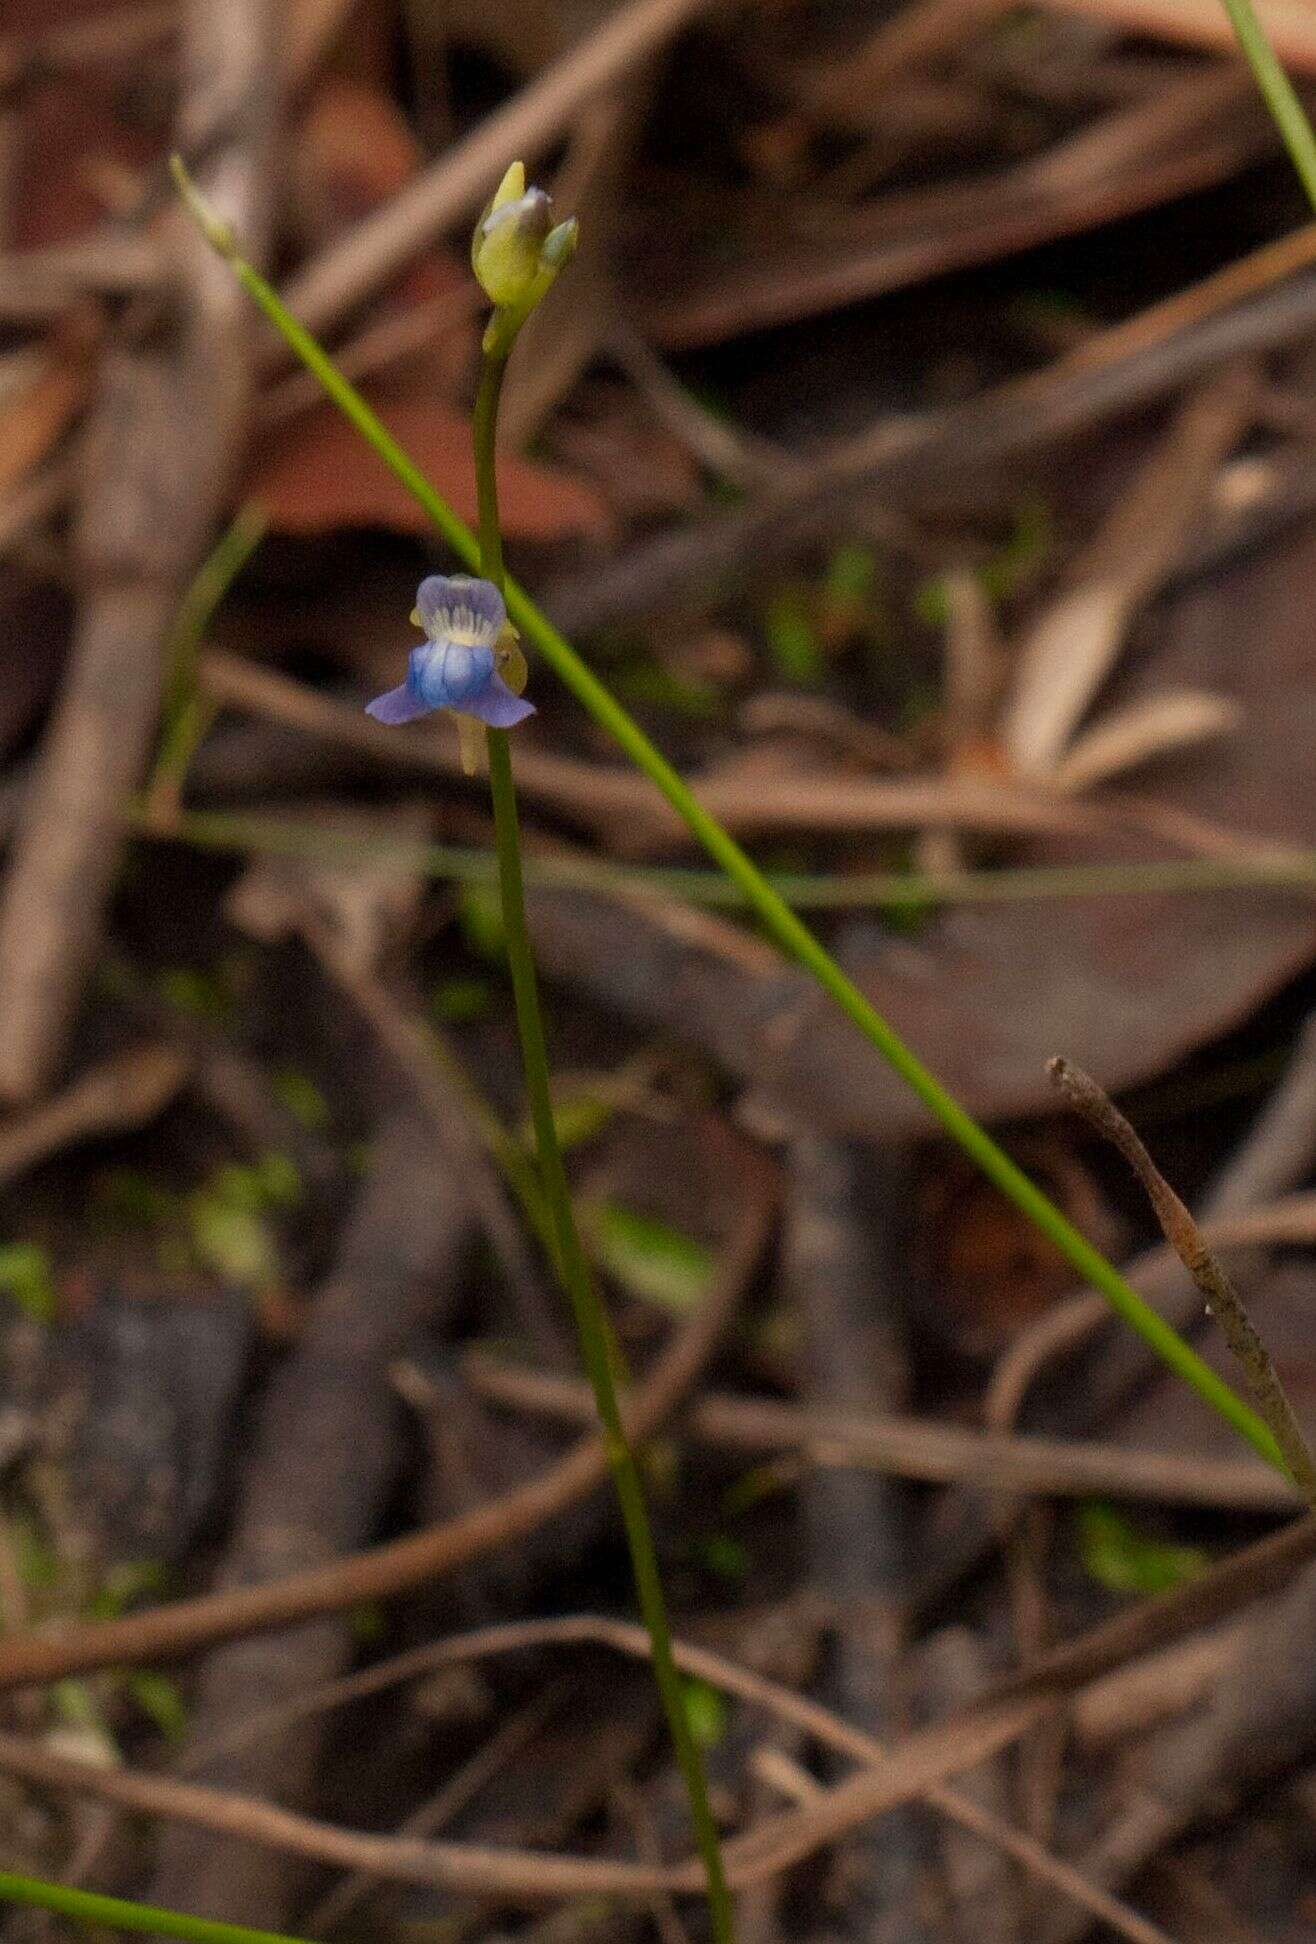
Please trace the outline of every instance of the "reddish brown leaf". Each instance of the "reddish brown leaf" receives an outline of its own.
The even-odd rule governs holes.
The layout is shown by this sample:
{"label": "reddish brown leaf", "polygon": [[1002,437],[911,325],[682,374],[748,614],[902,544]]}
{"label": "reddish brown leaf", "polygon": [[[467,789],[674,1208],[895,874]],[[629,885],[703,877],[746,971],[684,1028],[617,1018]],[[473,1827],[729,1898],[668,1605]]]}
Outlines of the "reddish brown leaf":
{"label": "reddish brown leaf", "polygon": [[[948,910],[914,938],[893,938],[870,918],[858,916],[832,929],[833,948],[876,1006],[974,1114],[1021,1117],[1053,1109],[1043,1063],[1060,1048],[1115,1092],[1162,1072],[1204,1041],[1230,1030],[1316,957],[1316,910],[1306,895],[1253,889],[1111,897],[1097,895]],[[599,900],[581,894],[535,893],[531,900],[540,952],[553,974],[578,981],[606,1003],[699,1044],[754,1087],[752,1111],[845,1133],[895,1140],[927,1128],[926,1111],[807,976],[787,966],[763,978],[631,909],[623,935]],[[1316,568],[1316,529],[1311,528],[1164,603],[1140,633],[1146,651],[1111,693],[1115,705],[1190,681],[1237,700],[1243,715],[1236,735],[1158,766],[1140,793],[1162,810],[1232,828],[1262,845],[1316,846],[1316,798],[1310,781],[1316,734],[1316,650],[1310,620],[1310,589]],[[1167,836],[1133,829],[1049,840],[1022,848],[1021,861],[1061,865],[1173,856]]]}
{"label": "reddish brown leaf", "polygon": [[[420,168],[423,158],[413,130],[399,108],[381,89],[335,73],[324,78],[293,136],[292,173],[297,208],[308,249],[315,251],[348,232],[373,211],[396,197]],[[410,361],[442,395],[455,395],[465,380],[477,347],[476,312],[463,306],[462,296],[472,288],[469,263],[455,250],[438,243],[402,268],[371,313],[367,333],[387,325],[390,312],[452,298],[452,313],[428,336],[418,363],[414,351]]]}
{"label": "reddish brown leaf", "polygon": [[[338,528],[374,526],[418,534],[433,530],[421,509],[331,406],[326,405],[277,436],[264,451],[243,492],[262,503],[276,531],[313,535]],[[545,541],[576,535],[606,533],[610,521],[603,503],[587,486],[556,469],[507,454],[500,460],[500,501],[504,530],[509,536]],[[394,393],[378,405],[386,425],[462,518],[474,522],[477,506],[469,422],[458,410],[436,398]]]}
{"label": "reddish brown leaf", "polygon": [[377,90],[341,76],[328,76],[320,85],[296,135],[297,186],[312,199],[319,229],[339,230],[364,217],[403,188],[419,167],[420,153],[412,131],[394,103]]}

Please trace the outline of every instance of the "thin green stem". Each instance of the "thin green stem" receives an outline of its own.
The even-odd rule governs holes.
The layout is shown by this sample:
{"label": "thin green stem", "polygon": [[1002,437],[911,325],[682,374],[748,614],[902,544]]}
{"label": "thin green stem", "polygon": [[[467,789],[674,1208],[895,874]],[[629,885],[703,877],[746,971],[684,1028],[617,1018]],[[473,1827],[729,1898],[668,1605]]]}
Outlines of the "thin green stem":
{"label": "thin green stem", "polygon": [[[693,1735],[676,1665],[656,1552],[638,1468],[625,1433],[614,1377],[616,1358],[608,1321],[579,1238],[552,1108],[548,1057],[533,954],[526,921],[518,811],[507,731],[488,730],[488,755],[502,912],[529,1105],[544,1193],[551,1217],[558,1270],[568,1295],[621,1510],[640,1610],[651,1641],[655,1677],[688,1797],[695,1838],[704,1866],[712,1930],[719,1944],[734,1944],[732,1907],[701,1757]],[[501,589],[504,577],[497,493],[495,438],[505,358],[485,351],[474,417],[481,570]]]}
{"label": "thin green stem", "polygon": [[43,1909],[83,1924],[183,1939],[186,1944],[304,1944],[302,1940],[283,1934],[197,1917],[186,1913],[75,1889],[18,1874],[5,1872],[0,1873],[0,1900]]}
{"label": "thin green stem", "polygon": [[[954,905],[1029,902],[1102,896],[1187,895],[1212,889],[1250,889],[1316,896],[1316,852],[1293,852],[1280,859],[1199,857],[1076,866],[1046,866],[941,872],[763,873],[766,880],[792,908],[824,910],[877,909],[903,910]],[[318,858],[386,858],[436,879],[483,885],[496,880],[496,856],[489,850],[419,842],[382,832],[366,835],[295,819],[275,819],[247,812],[158,810],[141,806],[133,813],[140,835],[221,851],[249,851]],[[696,868],[629,866],[603,858],[530,854],[522,859],[526,883],[684,902],[720,909],[747,910],[752,903],[744,887],[715,872]]]}
{"label": "thin green stem", "polygon": [[[703,809],[684,782],[560,634],[513,581],[506,582],[510,618],[569,689],[652,782],[745,897],[778,947],[805,967],[918,1096],[944,1130],[1048,1239],[1081,1279],[1091,1283],[1164,1362],[1273,1466],[1287,1471],[1269,1428],[1094,1248],[953,1099],[859,991],[730,836]],[[418,502],[461,560],[478,567],[478,543],[262,276],[237,253],[235,242],[201,214],[199,220],[250,296],[376,454]]]}
{"label": "thin green stem", "polygon": [[497,419],[506,367],[506,356],[483,355],[473,415],[473,438],[476,461],[480,571],[502,591],[506,580],[497,492],[496,459]]}
{"label": "thin green stem", "polygon": [[1223,0],[1223,5],[1267,107],[1284,142],[1295,169],[1312,204],[1316,209],[1316,137],[1306,114],[1261,25],[1250,0]]}
{"label": "thin green stem", "polygon": [[178,801],[190,761],[208,729],[215,712],[213,703],[199,692],[197,677],[201,647],[214,612],[265,534],[268,522],[264,510],[253,501],[241,506],[197,572],[183,596],[165,647],[163,694],[159,748],[148,790],[149,799]]}

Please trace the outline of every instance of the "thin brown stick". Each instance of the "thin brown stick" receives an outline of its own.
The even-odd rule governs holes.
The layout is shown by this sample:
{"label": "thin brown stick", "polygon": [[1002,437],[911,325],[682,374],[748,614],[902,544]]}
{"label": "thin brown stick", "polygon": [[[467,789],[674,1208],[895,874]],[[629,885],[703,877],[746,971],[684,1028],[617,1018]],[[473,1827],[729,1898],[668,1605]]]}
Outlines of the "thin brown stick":
{"label": "thin brown stick", "polygon": [[654,611],[678,594],[687,601],[787,544],[794,547],[835,520],[838,506],[852,507],[857,488],[891,497],[940,486],[965,469],[1012,458],[1172,392],[1229,357],[1269,349],[1309,332],[1316,303],[1316,281],[1306,274],[1316,256],[1316,225],[1308,225],[1093,337],[1041,370],[1013,378],[946,410],[884,418],[827,446],[800,478],[792,477],[778,491],[714,522],[707,519],[639,543],[612,562],[549,588],[544,602],[560,626],[575,634]]}
{"label": "thin brown stick", "polygon": [[[609,1467],[601,1440],[591,1434],[533,1479],[454,1520],[275,1581],[221,1591],[105,1622],[75,1622],[57,1631],[28,1631],[0,1640],[0,1691],[113,1665],[135,1665],[182,1656],[213,1642],[390,1597],[453,1572],[481,1555],[525,1536],[606,1482]],[[712,1291],[699,1310],[682,1323],[636,1392],[627,1419],[628,1435],[641,1443],[673,1409],[698,1375],[740,1298],[768,1237],[775,1192],[772,1172],[727,1135],[727,1170],[739,1169],[743,1189]]]}
{"label": "thin brown stick", "polygon": [[[957,1715],[906,1738],[898,1749],[797,1809],[771,1817],[726,1844],[727,1880],[737,1889],[761,1881],[803,1859],[865,1821],[992,1757],[1043,1718],[1058,1696],[1128,1658],[1273,1591],[1316,1551],[1316,1517],[1307,1517],[1191,1582],[1048,1653],[1032,1668]],[[526,1884],[523,1855],[465,1850],[460,1846],[424,1846],[398,1855],[411,1880],[480,1880],[495,1895],[569,1894],[577,1866],[567,1859],[548,1859]],[[52,1763],[60,1763],[60,1783],[106,1799],[148,1806],[142,1784],[150,1791],[150,1808],[179,1814],[182,1787],[59,1758],[16,1737],[0,1738],[0,1763],[36,1781],[53,1779]],[[660,1889],[695,1891],[703,1884],[698,1861],[689,1859],[667,1872],[645,1873],[634,1865],[589,1863],[595,1886],[602,1888],[603,1875],[617,1895],[647,1896]],[[199,1789],[190,1802],[208,1825],[256,1839],[248,1802]],[[285,1838],[303,1854],[308,1840],[320,1840],[317,1828],[258,1804],[265,1841]],[[382,1851],[349,1832],[331,1831],[335,1851],[324,1859],[353,1868],[376,1866]]]}
{"label": "thin brown stick", "polygon": [[[462,1661],[547,1646],[601,1644],[635,1659],[647,1659],[651,1648],[643,1627],[605,1617],[584,1614],[496,1625],[428,1644],[236,1722],[224,1745],[230,1747],[306,1713],[337,1707]],[[678,1640],[672,1647],[679,1670],[770,1714],[861,1763],[880,1766],[889,1762],[892,1752],[828,1708],[709,1649]],[[924,1792],[925,1801],[1020,1862],[1027,1869],[1127,1937],[1160,1943],[1163,1934],[1093,1887],[1036,1842],[951,1787],[935,1783]]]}
{"label": "thin brown stick", "polygon": [[[1028,834],[1079,833],[1102,829],[1109,821],[1086,805],[1063,803],[1039,790],[960,778],[862,778],[834,769],[764,777],[715,772],[699,780],[700,799],[721,822],[741,834],[767,828],[804,828],[810,831],[942,827]],[[213,648],[202,656],[200,678],[205,694],[226,706],[242,709],[356,751],[405,772],[461,775],[457,746],[430,726],[392,733],[348,705],[265,666]],[[646,780],[632,769],[582,761],[530,746],[518,750],[518,783],[522,793],[605,833],[616,846],[668,848],[683,829],[675,815],[658,802]]]}
{"label": "thin brown stick", "polygon": [[[1236,45],[1227,15],[1217,0],[1044,0],[1058,11],[1085,13],[1120,31],[1163,38],[1196,47],[1235,52]],[[1257,0],[1257,12],[1263,32],[1285,64],[1302,72],[1316,73],[1316,16],[1303,0]]]}
{"label": "thin brown stick", "polygon": [[[248,319],[242,292],[181,211],[171,211],[160,232],[180,275],[178,319],[132,332],[126,319],[103,359],[84,441],[83,494],[74,540],[81,610],[69,662],[25,798],[0,898],[0,979],[7,1011],[0,1046],[0,1094],[28,1101],[43,1092],[60,1064],[85,979],[92,967],[124,837],[124,803],[141,779],[159,700],[161,653],[183,589],[205,551],[242,433],[249,396]],[[204,187],[263,251],[277,103],[266,43],[273,45],[273,9],[266,0],[232,0],[223,8],[188,0],[182,8],[182,78],[176,136],[181,149],[205,148]]]}
{"label": "thin brown stick", "polygon": [[[69,1790],[144,1813],[181,1821],[341,1868],[367,1871],[378,1877],[533,1903],[564,1896],[595,1895],[647,1898],[657,1891],[698,1892],[703,1882],[701,1866],[693,1856],[665,1869],[628,1862],[364,1834],[314,1820],[245,1795],[66,1757],[21,1736],[0,1732],[0,1769],[37,1785]],[[1030,1699],[1003,1701],[922,1730],[834,1789],[824,1789],[803,1809],[767,1818],[727,1846],[728,1879],[736,1888],[772,1876],[868,1820],[998,1752],[1035,1720],[1048,1703]]]}
{"label": "thin brown stick", "polygon": [[[507,1720],[476,1752],[405,1820],[399,1833],[405,1837],[433,1837],[443,1827],[451,1823],[536,1735],[562,1703],[566,1682],[549,1684]],[[366,1872],[356,1872],[339,1881],[311,1910],[301,1925],[309,1936],[320,1937],[336,1933],[374,1888],[374,1878]]]}
{"label": "thin brown stick", "polygon": [[227,1836],[296,1855],[340,1869],[366,1871],[379,1878],[532,1903],[563,1896],[586,1895],[648,1896],[660,1888],[690,1888],[698,1879],[693,1869],[666,1871],[634,1863],[359,1833],[297,1814],[252,1797],[122,1768],[109,1768],[66,1757],[21,1736],[0,1732],[0,1770],[39,1786],[90,1796],[137,1812],[201,1826]]}
{"label": "thin brown stick", "polygon": [[[1293,1486],[1258,1460],[1201,1460],[1170,1453],[1131,1451],[1115,1445],[981,1432],[969,1428],[901,1415],[806,1409],[779,1401],[707,1391],[687,1414],[683,1427],[697,1440],[725,1448],[754,1451],[799,1451],[814,1465],[825,1468],[858,1466],[927,1482],[957,1484],[973,1490],[1011,1490],[1045,1496],[1108,1496],[1236,1510],[1292,1510]],[[475,1351],[465,1361],[466,1374],[480,1392],[496,1402],[573,1422],[588,1421],[588,1387],[568,1376],[526,1369]]]}
{"label": "thin brown stick", "polygon": [[492,114],[396,196],[300,271],[283,294],[289,307],[312,331],[324,331],[455,222],[474,215],[513,155],[532,163],[590,101],[605,93],[656,52],[708,4],[708,0],[631,0]]}
{"label": "thin brown stick", "polygon": [[61,1092],[35,1106],[0,1122],[0,1183],[7,1182],[66,1145],[110,1131],[141,1126],[153,1119],[172,1100],[187,1077],[192,1062],[186,1053],[159,1043],[143,1043],[84,1070]]}
{"label": "thin brown stick", "polygon": [[1165,1236],[1206,1299],[1208,1313],[1217,1316],[1232,1355],[1240,1365],[1257,1407],[1274,1435],[1290,1473],[1310,1504],[1316,1509],[1316,1464],[1264,1343],[1225,1269],[1211,1250],[1189,1210],[1161,1174],[1131,1124],[1090,1076],[1059,1056],[1048,1063],[1048,1073],[1074,1110],[1121,1153],[1143,1186]]}

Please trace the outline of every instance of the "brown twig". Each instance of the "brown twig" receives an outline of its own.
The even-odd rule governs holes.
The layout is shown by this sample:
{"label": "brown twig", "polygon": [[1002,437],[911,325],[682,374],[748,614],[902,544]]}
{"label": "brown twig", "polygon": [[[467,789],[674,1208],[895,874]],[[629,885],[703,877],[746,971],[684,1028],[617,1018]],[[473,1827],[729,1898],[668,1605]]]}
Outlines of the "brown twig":
{"label": "brown twig", "polygon": [[[0,1736],[0,1766],[37,1780],[99,1794],[151,1813],[196,1820],[209,1827],[243,1825],[240,1832],[342,1866],[344,1842],[379,1845],[352,1865],[380,1879],[435,1881],[412,1874],[419,1843],[360,1837],[228,1795],[163,1778],[128,1775],[126,1788],[99,1791],[91,1764],[64,1763],[57,1774],[32,1744]],[[465,1660],[552,1645],[601,1643],[634,1658],[647,1658],[649,1642],[642,1628],[612,1619],[579,1615],[499,1625],[430,1644],[359,1674],[327,1685],[238,1725],[239,1731],[266,1728]],[[883,1799],[900,1800],[899,1775],[905,1750],[890,1750],[820,1705],[709,1650],[679,1641],[673,1651],[681,1670],[765,1710],[880,1773]],[[1140,1921],[1116,1900],[1092,1889],[1070,1868],[954,1790],[934,1781],[923,1790],[929,1801],[979,1835],[999,1845],[1058,1890],[1138,1944],[1165,1944],[1163,1933]],[[463,1887],[526,1895],[527,1885],[518,1878],[527,1858],[517,1852],[476,1852],[465,1846],[438,1846],[442,1858],[426,1857],[430,1869],[460,1870],[472,1879],[480,1857],[491,1859],[483,1881],[469,1881]],[[962,1766],[953,1724],[944,1724],[918,1739],[918,1760]],[[656,1888],[688,1888],[689,1869],[657,1873],[661,1882],[649,1885],[634,1876],[615,1885],[619,1894],[648,1895]],[[546,1884],[541,1894],[570,1894],[596,1886],[572,1880],[573,1859],[557,1858],[561,1889]],[[978,1730],[966,1724],[965,1740],[976,1744]],[[994,1743],[1001,1730],[992,1724],[986,1738]]]}
{"label": "brown twig", "polygon": [[457,221],[474,214],[495,185],[510,155],[532,163],[590,100],[609,90],[660,48],[708,4],[708,0],[631,0],[500,108],[480,121],[473,131],[397,195],[298,273],[283,294],[289,307],[312,331],[323,331]]}
{"label": "brown twig", "polygon": [[971,181],[897,190],[833,220],[821,240],[800,224],[778,244],[772,232],[736,259],[643,294],[647,329],[666,349],[686,351],[881,295],[1090,229],[1228,178],[1275,147],[1274,132],[1236,64],[1218,63],[1204,72],[1198,67],[1140,100],[1119,104],[1043,151]]}
{"label": "brown twig", "polygon": [[[1243,1249],[1305,1240],[1308,1221],[1316,1217],[1316,1197],[1282,1193],[1307,1173],[1316,1143],[1316,1018],[1307,1021],[1291,1064],[1243,1143],[1207,1194],[1204,1232],[1214,1249]],[[1151,1366],[1151,1352],[1128,1331],[1117,1328],[1102,1298],[1083,1292],[1058,1304],[1015,1341],[992,1374],[992,1423],[1012,1422],[1039,1371],[1056,1356],[1065,1355],[1108,1324],[1105,1341],[1084,1375],[1084,1423],[1108,1421]],[[1130,1281],[1156,1294],[1166,1319],[1180,1329],[1191,1327],[1198,1304],[1172,1250],[1164,1243],[1140,1254],[1127,1270]],[[1074,1423],[1074,1400],[1071,1386],[1063,1403],[1066,1423]]]}
{"label": "brown twig", "polygon": [[[1211,0],[1046,0],[1047,5],[1061,4],[1066,12],[1086,12],[1113,29],[1144,36],[1161,36],[1190,46],[1234,51],[1236,45],[1226,13]],[[1307,5],[1294,5],[1291,0],[1258,0],[1257,11],[1263,31],[1282,61],[1304,72],[1316,73],[1316,24]]]}
{"label": "brown twig", "polygon": [[[1061,802],[1036,790],[963,778],[866,778],[835,769],[774,776],[714,774],[699,779],[700,798],[713,816],[742,834],[767,828],[853,831],[930,826],[1031,834],[1078,833],[1102,828],[1103,817],[1087,806]],[[213,648],[202,657],[201,685],[211,698],[358,751],[403,772],[461,775],[457,745],[431,727],[392,733],[347,704],[275,671]],[[518,782],[524,794],[584,823],[627,848],[668,848],[684,829],[640,775],[623,767],[586,762],[530,746],[518,751]]]}
{"label": "brown twig", "polygon": [[[430,1837],[455,1820],[483,1789],[524,1749],[562,1704],[564,1683],[551,1683],[507,1719],[477,1751],[406,1819],[399,1833],[406,1837]],[[318,1937],[336,1933],[374,1888],[374,1878],[358,1871],[339,1882],[317,1902],[302,1923],[307,1935]]]}
{"label": "brown twig", "polygon": [[1267,1350],[1235,1288],[1186,1206],[1160,1173],[1133,1127],[1090,1076],[1059,1056],[1048,1063],[1050,1077],[1074,1110],[1121,1153],[1143,1186],[1165,1236],[1206,1300],[1208,1313],[1217,1317],[1231,1352],[1239,1363],[1258,1409],[1274,1435],[1290,1473],[1310,1504],[1316,1509],[1316,1464]]}
{"label": "brown twig", "polygon": [[[1309,1568],[1284,1595],[1256,1610],[1246,1624],[1238,1653],[1217,1682],[1207,1706],[1149,1736],[1134,1756],[1132,1781],[1112,1819],[1084,1854],[1084,1870],[1102,1883],[1115,1886],[1130,1880],[1151,1858],[1165,1849],[1205,1810],[1258,1787],[1285,1768],[1310,1745],[1316,1730],[1316,1682],[1310,1644],[1316,1616],[1316,1570]],[[1056,1910],[1039,1934],[1044,1944],[1076,1944],[1088,1925]]]}
{"label": "brown twig", "polygon": [[[1048,1497],[1101,1496],[1253,1512],[1292,1510],[1296,1501],[1293,1486],[1259,1460],[1203,1459],[1171,1453],[1132,1451],[1117,1445],[990,1432],[918,1417],[803,1407],[779,1400],[705,1391],[686,1414],[682,1429],[698,1441],[729,1450],[800,1453],[809,1465],[827,1469],[859,1467],[929,1483],[952,1484],[971,1491],[1009,1491]],[[576,1423],[589,1421],[588,1387],[579,1379],[516,1365],[474,1350],[464,1359],[465,1376],[483,1395],[501,1404]],[[1312,1203],[1308,1218],[1316,1217],[1316,1198],[1301,1198]]]}
{"label": "brown twig", "polygon": [[79,1074],[63,1091],[38,1105],[0,1123],[0,1182],[7,1182],[60,1148],[88,1137],[146,1124],[168,1105],[186,1079],[192,1063],[188,1053],[165,1045],[146,1043],[110,1057]]}
{"label": "brown twig", "polygon": [[81,1794],[283,1854],[386,1879],[534,1903],[557,1897],[586,1894],[648,1897],[660,1888],[693,1888],[698,1881],[695,1869],[665,1870],[629,1863],[360,1833],[297,1814],[252,1797],[123,1768],[108,1768],[58,1754],[38,1743],[0,1731],[0,1769],[42,1787]]}
{"label": "brown twig", "polygon": [[[171,211],[163,226],[183,281],[181,318],[119,342],[106,356],[86,442],[85,486],[77,537],[79,584],[85,590],[70,666],[25,801],[0,905],[0,986],[6,995],[6,1029],[0,1047],[0,1094],[31,1099],[55,1071],[96,945],[122,842],[124,803],[140,779],[158,702],[161,649],[183,586],[204,550],[240,437],[247,394],[245,298],[181,212]],[[274,114],[269,0],[214,7],[205,0],[189,0],[183,15],[184,80],[178,130],[181,147],[205,152],[204,187],[262,250]]]}
{"label": "brown twig", "polygon": [[839,511],[852,509],[856,493],[906,496],[961,476],[965,468],[998,463],[1101,423],[1113,414],[1161,398],[1233,356],[1263,351],[1305,336],[1316,313],[1316,225],[1309,225],[1092,338],[1043,370],[1007,381],[947,410],[890,417],[832,444],[801,474],[745,509],[644,540],[609,564],[549,588],[543,603],[558,625],[573,633],[636,618],[678,595],[684,603],[725,583],[728,572],[749,570],[776,548],[798,546],[836,523]]}

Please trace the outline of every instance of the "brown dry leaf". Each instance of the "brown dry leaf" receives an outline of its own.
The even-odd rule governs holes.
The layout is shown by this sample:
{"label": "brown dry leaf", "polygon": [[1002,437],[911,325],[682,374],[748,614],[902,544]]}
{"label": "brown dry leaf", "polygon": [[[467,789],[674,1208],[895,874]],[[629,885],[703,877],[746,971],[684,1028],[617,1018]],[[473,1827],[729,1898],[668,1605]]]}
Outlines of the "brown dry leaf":
{"label": "brown dry leaf", "polygon": [[1039,616],[1021,646],[1002,722],[1002,740],[1019,774],[1044,777],[1057,767],[1080,721],[1116,662],[1133,620],[1180,553],[1193,520],[1199,516],[1217,469],[1248,424],[1256,399],[1256,374],[1248,365],[1227,367],[1192,394],[1165,438],[1131,477],[1095,538],[1072,565],[1067,585]]}
{"label": "brown dry leaf", "polygon": [[[916,1286],[927,1291],[931,1306],[929,1320],[938,1333],[950,1337],[963,1355],[995,1355],[1010,1338],[1072,1289],[1073,1276],[1054,1249],[1012,1204],[1007,1202],[963,1155],[937,1152],[928,1153],[915,1179],[913,1245],[919,1270]],[[1123,1238],[1095,1183],[1071,1150],[1052,1137],[1014,1139],[1010,1153],[1096,1245],[1109,1252]]]}
{"label": "brown dry leaf", "polygon": [[[106,213],[96,185],[107,169],[118,168],[137,174],[158,159],[158,142],[145,126],[128,127],[119,114],[118,78],[107,68],[86,69],[75,74],[55,74],[25,91],[19,123],[11,206],[11,246],[22,251],[65,243],[87,234],[103,222]],[[167,100],[162,90],[160,137],[167,129]]]}
{"label": "brown dry leaf", "polygon": [[[384,527],[394,531],[430,535],[433,527],[417,504],[332,407],[326,404],[270,440],[243,488],[242,497],[258,500],[276,531],[307,535],[351,527]],[[470,523],[478,514],[469,420],[453,406],[418,388],[373,399],[385,424],[456,512]],[[606,537],[611,519],[601,499],[585,484],[558,469],[509,454],[499,460],[500,506],[504,531],[510,537],[543,542],[577,536]]]}
{"label": "brown dry leaf", "polygon": [[[295,133],[292,148],[292,176],[297,209],[308,246],[318,250],[347,233],[372,212],[394,199],[421,169],[424,158],[412,128],[394,101],[380,88],[338,73],[324,77]],[[470,308],[463,319],[459,296],[470,287],[469,265],[439,240],[433,247],[403,268],[383,302],[371,311],[371,328],[377,333],[394,313],[453,299],[453,312],[423,347],[426,381],[443,396],[456,396],[468,373],[477,348],[476,312]]]}
{"label": "brown dry leaf", "polygon": [[377,89],[341,75],[331,75],[321,81],[297,131],[293,174],[297,189],[306,202],[306,212],[322,240],[350,226],[397,193],[408,183],[421,164],[420,149],[410,128],[394,102]]}
{"label": "brown dry leaf", "polygon": [[22,484],[48,455],[76,418],[87,396],[91,377],[92,331],[77,324],[62,331],[50,346],[34,355],[30,369],[25,365],[12,387],[0,383],[0,499],[4,499]]}
{"label": "brown dry leaf", "polygon": [[[1316,957],[1316,902],[1297,894],[1258,889],[1180,895],[1088,896],[948,911],[913,938],[892,937],[872,918],[855,917],[830,935],[833,946],[870,999],[973,1112],[993,1116],[1045,1113],[1052,1105],[1043,1062],[1061,1046],[1113,1091],[1147,1079],[1237,1023]],[[700,1045],[755,1087],[755,1106],[771,1117],[887,1140],[928,1129],[926,1111],[805,975],[787,966],[761,978],[659,928],[633,906],[623,932],[606,900],[540,891],[531,899],[537,940],[549,970],[577,981],[603,1004]],[[1153,778],[1157,806],[1245,832],[1259,844],[1315,847],[1316,650],[1308,591],[1316,574],[1316,527],[1175,599],[1148,621],[1135,645],[1147,649],[1112,699],[1121,706],[1192,685],[1229,698],[1241,709],[1241,728],[1231,737],[1163,763]],[[1017,861],[1058,865],[1164,857],[1164,839],[1106,829],[1030,841],[1016,852]]]}

